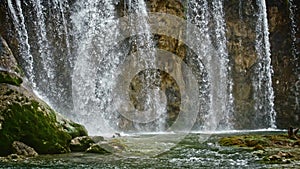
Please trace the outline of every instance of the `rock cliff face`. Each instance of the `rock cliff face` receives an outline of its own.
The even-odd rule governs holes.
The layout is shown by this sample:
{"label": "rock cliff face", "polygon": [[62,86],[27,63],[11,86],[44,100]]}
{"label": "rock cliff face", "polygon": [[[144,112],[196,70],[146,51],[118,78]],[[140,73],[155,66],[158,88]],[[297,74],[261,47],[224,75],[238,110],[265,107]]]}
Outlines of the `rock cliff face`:
{"label": "rock cliff face", "polygon": [[[299,54],[300,47],[299,38],[299,30],[293,30],[292,29],[291,11],[295,20],[294,27],[299,28],[299,10],[300,2],[293,2],[294,8],[291,8],[291,2],[283,0],[276,1],[272,0],[266,0],[270,37],[272,66],[274,71],[273,78],[273,85],[275,97],[275,111],[277,112],[276,121],[278,128],[285,128],[291,125],[298,125],[300,112],[299,101],[300,97],[299,92],[299,67],[300,63]],[[254,68],[258,61],[258,57],[255,49],[257,18],[258,6],[256,1],[252,0],[241,1],[235,0],[234,1],[224,0],[224,4],[226,27],[227,48],[230,60],[233,66],[232,70],[234,103],[235,107],[234,114],[234,128],[238,129],[253,128],[259,127],[252,121],[255,121],[254,113],[254,106],[253,83],[251,78],[255,72]],[[185,18],[185,4],[181,1],[157,1],[148,1],[148,7],[151,12],[163,12]],[[161,35],[156,35],[158,42],[158,48],[170,51],[187,60],[187,53],[181,51],[186,51],[187,47],[174,39]],[[293,31],[296,39],[294,43],[292,38]]]}
{"label": "rock cliff face", "polygon": [[[300,109],[299,105],[300,95],[299,69],[300,65],[299,53],[300,49],[299,42],[300,37],[298,28],[300,27],[299,13],[300,6],[299,1],[294,0],[293,4],[297,7],[293,9],[296,29],[292,29],[291,12],[291,4],[286,0],[266,0],[268,20],[270,36],[272,65],[274,70],[273,79],[273,85],[275,97],[275,111],[277,112],[276,121],[278,128],[285,128],[291,125],[299,125],[300,115]],[[235,108],[234,113],[234,128],[238,129],[253,128],[259,127],[252,122],[256,119],[253,117],[254,111],[254,90],[251,79],[254,74],[254,68],[257,63],[258,57],[256,53],[255,48],[257,17],[255,14],[258,10],[257,0],[224,0],[223,4],[225,13],[226,29],[227,46],[230,62],[232,66],[233,92]],[[7,39],[10,46],[18,61],[22,61],[18,53],[18,43],[13,26],[13,22],[9,16],[6,2],[0,5],[0,34]],[[186,1],[168,0],[146,0],[147,6],[150,12],[161,12],[171,14],[183,18],[186,16]],[[155,42],[158,48],[169,51],[184,59],[188,63],[192,63],[187,56],[187,46],[181,42],[173,38],[163,35],[155,35]],[[22,71],[17,67],[10,67],[16,73],[4,73],[0,69],[0,77],[3,83],[18,86],[22,83]],[[174,104],[170,102],[167,108],[169,112],[170,119],[174,119],[178,112],[180,101],[177,100]],[[180,95],[178,89],[167,90],[169,86],[165,85],[167,95]],[[62,66],[58,66],[58,72],[67,72],[60,78],[68,79],[70,72],[64,70]],[[119,15],[122,16],[124,9],[123,0],[121,0],[117,7]],[[168,84],[174,84],[174,81],[168,76],[161,80]],[[71,89],[67,87],[65,94],[71,99]],[[65,46],[63,45],[60,50],[55,51],[59,59],[59,53],[64,51]],[[51,19],[51,11],[48,11],[48,24],[52,24]],[[53,37],[53,45],[56,41],[65,41],[57,37]],[[74,1],[69,1],[70,11]],[[181,70],[181,68],[175,66],[173,71]],[[30,9],[23,11],[30,16]],[[39,49],[33,49],[36,54]],[[65,12],[67,19],[69,12]],[[294,35],[297,40],[292,40]],[[129,127],[129,122],[124,121]],[[58,9],[52,9],[53,12]]]}
{"label": "rock cliff face", "polygon": [[[270,36],[271,49],[272,59],[272,63],[274,71],[273,82],[273,86],[275,94],[275,109],[277,113],[277,124],[278,128],[286,128],[290,125],[295,126],[299,126],[300,114],[300,107],[299,103],[300,95],[300,33],[299,29],[300,27],[300,1],[294,1],[292,5],[289,1],[282,0],[274,1],[267,1],[268,9],[268,16]],[[295,15],[293,17],[294,21],[290,19],[291,15]]]}
{"label": "rock cliff face", "polygon": [[26,86],[26,80],[11,51],[2,37],[0,37],[0,70],[1,68],[0,80],[0,156],[12,153],[12,143],[15,141],[20,141],[34,148],[37,152],[41,154],[64,153],[69,152],[69,145],[72,138],[79,136],[87,135],[87,132],[84,127],[69,120],[64,118],[54,111],[34,94],[29,85]]}
{"label": "rock cliff face", "polygon": [[[290,16],[291,14],[289,1],[281,0],[277,1],[271,0],[267,0],[267,11],[270,37],[272,65],[274,70],[273,79],[273,86],[275,97],[275,111],[277,112],[276,123],[278,128],[285,128],[291,125],[299,125],[299,103],[296,102],[300,99],[299,92],[299,64],[299,40],[298,40],[293,47],[292,37],[291,22]],[[256,21],[254,13],[258,10],[257,7],[256,2],[251,0],[244,1],[225,1],[227,33],[229,54],[232,58],[234,68],[233,71],[233,75],[234,83],[233,92],[235,100],[235,117],[241,120],[235,124],[237,128],[253,128],[251,121],[254,120],[252,115],[253,113],[251,107],[253,107],[253,88],[251,82],[251,75],[253,75],[253,67],[257,62],[257,57],[254,44],[256,35],[255,32]],[[295,7],[294,18],[299,28],[299,11]],[[296,38],[299,39],[299,35],[299,31],[296,31]],[[299,8],[299,3],[298,1],[293,4]],[[293,50],[298,51],[298,53],[293,55]]]}
{"label": "rock cliff face", "polygon": [[257,56],[255,48],[256,34],[255,30],[257,19],[254,14],[257,13],[257,7],[255,1],[243,1],[244,5],[242,7],[238,4],[241,2],[236,0],[234,1],[225,1],[224,3],[225,7],[226,31],[228,51],[230,57],[233,64],[232,75],[234,85],[233,86],[233,92],[235,104],[235,109],[234,114],[236,119],[238,119],[235,124],[235,128],[255,128],[254,124],[252,123],[254,119],[254,111],[253,86],[251,77],[253,76],[254,72],[253,68],[257,60]]}

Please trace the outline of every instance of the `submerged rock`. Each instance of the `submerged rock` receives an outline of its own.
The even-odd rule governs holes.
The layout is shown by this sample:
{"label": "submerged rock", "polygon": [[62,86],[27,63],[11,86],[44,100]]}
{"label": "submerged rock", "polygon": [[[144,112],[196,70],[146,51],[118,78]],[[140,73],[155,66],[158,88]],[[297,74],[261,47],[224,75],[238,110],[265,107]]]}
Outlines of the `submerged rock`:
{"label": "submerged rock", "polygon": [[90,136],[92,140],[96,143],[100,142],[105,140],[103,136]]}
{"label": "submerged rock", "polygon": [[109,154],[113,152],[106,149],[102,147],[105,145],[98,143],[96,144],[94,144],[89,147],[86,151],[87,153],[91,153],[104,154]]}
{"label": "submerged rock", "polygon": [[253,148],[254,151],[263,150],[264,150],[264,147],[262,145],[258,144],[254,146],[256,147]]}
{"label": "submerged rock", "polygon": [[0,81],[0,156],[4,156],[13,153],[13,148],[12,143],[17,140],[35,149],[40,154],[66,153],[70,151],[69,146],[71,139],[75,137],[87,135],[87,131],[83,126],[73,122],[63,117],[52,109],[44,102],[37,97],[29,86],[24,84],[26,80],[18,66],[16,61],[5,41],[0,36],[0,68],[1,72]]}
{"label": "submerged rock", "polygon": [[110,140],[97,142],[97,143],[91,145],[86,151],[86,152],[91,153],[105,154],[110,153],[115,153],[124,151],[127,147],[121,140],[117,139],[112,139]]}
{"label": "submerged rock", "polygon": [[235,148],[242,147],[253,151],[252,153],[257,156],[261,158],[261,163],[272,164],[282,164],[291,163],[291,161],[300,161],[300,149],[294,145],[299,143],[299,140],[294,140],[294,138],[290,138],[288,134],[275,134],[265,135],[247,134],[245,135],[237,135],[233,136],[223,137],[219,140],[220,145],[225,146],[234,146]]}
{"label": "submerged rock", "polygon": [[265,161],[271,163],[279,163],[284,164],[291,163],[291,158],[294,157],[290,152],[280,152],[282,151],[278,152],[277,154],[271,155],[267,157],[264,158]]}

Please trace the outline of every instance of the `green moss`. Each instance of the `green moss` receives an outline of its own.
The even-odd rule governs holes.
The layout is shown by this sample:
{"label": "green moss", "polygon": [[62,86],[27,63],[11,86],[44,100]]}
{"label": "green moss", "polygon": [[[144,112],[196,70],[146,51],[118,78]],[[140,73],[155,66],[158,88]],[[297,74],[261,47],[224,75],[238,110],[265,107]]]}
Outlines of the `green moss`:
{"label": "green moss", "polygon": [[259,145],[265,147],[282,147],[292,145],[295,141],[288,138],[287,135],[238,135],[240,136],[236,136],[224,137],[219,140],[219,144],[223,146],[230,146],[249,147],[254,147]]}
{"label": "green moss", "polygon": [[220,145],[225,146],[235,146],[233,145],[240,146],[244,146],[244,142],[239,138],[235,136],[233,137],[225,137],[220,139],[219,141]]}
{"label": "green moss", "polygon": [[70,122],[70,127],[66,128],[65,128],[68,133],[72,136],[72,138],[83,136],[87,136],[88,135],[87,131],[84,126],[81,125],[74,122]]}
{"label": "green moss", "polygon": [[71,139],[70,135],[62,130],[59,130],[56,124],[56,116],[53,112],[47,113],[41,110],[41,105],[36,101],[31,100],[30,104],[21,105],[16,102],[11,103],[7,108],[7,109],[2,112],[1,113],[5,120],[2,123],[2,128],[0,131],[0,155],[6,155],[12,152],[11,145],[13,141],[21,141],[30,146],[34,148],[37,152],[41,154],[45,154],[62,153],[69,152],[69,143]]}
{"label": "green moss", "polygon": [[86,150],[87,153],[91,153],[104,154],[111,154],[111,151],[108,151],[101,146],[103,146],[105,145],[100,146],[102,145],[97,144],[93,144],[91,147]]}
{"label": "green moss", "polygon": [[0,83],[5,83],[17,86],[20,86],[23,81],[21,78],[16,75],[6,72],[2,72],[4,71],[0,72]]}

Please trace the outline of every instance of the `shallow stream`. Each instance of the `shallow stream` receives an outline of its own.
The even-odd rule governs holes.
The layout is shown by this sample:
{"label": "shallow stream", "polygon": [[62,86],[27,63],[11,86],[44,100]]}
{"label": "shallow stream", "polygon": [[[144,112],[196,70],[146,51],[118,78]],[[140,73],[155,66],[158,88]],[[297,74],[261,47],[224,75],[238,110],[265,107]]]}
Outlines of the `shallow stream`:
{"label": "shallow stream", "polygon": [[0,168],[115,168],[198,168],[296,168],[300,165],[300,161],[292,161],[288,164],[267,164],[250,149],[233,147],[223,147],[218,144],[218,137],[240,134],[279,134],[286,131],[280,131],[256,130],[254,131],[238,131],[206,133],[191,133],[187,135],[180,141],[176,140],[177,135],[173,133],[154,133],[132,134],[116,138],[121,142],[127,146],[126,151],[113,153],[109,155],[102,155],[90,153],[74,153],[55,155],[41,155],[35,158],[24,159],[20,161],[0,162]]}

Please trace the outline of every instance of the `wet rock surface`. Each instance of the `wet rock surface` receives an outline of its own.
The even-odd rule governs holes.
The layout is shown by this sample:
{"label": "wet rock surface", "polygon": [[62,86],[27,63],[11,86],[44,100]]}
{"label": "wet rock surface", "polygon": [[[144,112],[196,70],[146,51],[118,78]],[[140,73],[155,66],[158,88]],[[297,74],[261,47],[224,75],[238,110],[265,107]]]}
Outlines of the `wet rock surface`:
{"label": "wet rock surface", "polygon": [[288,134],[283,134],[261,135],[257,135],[245,134],[243,135],[239,135],[224,137],[220,138],[219,143],[222,146],[230,146],[244,148],[248,149],[253,152],[253,155],[260,157],[263,163],[272,164],[287,164],[293,161],[300,161],[300,150],[298,145],[297,147],[297,143],[299,143],[299,139],[290,138]]}
{"label": "wet rock surface", "polygon": [[[1,75],[5,74],[5,76],[0,76],[0,121],[0,155],[2,156],[10,154],[18,147],[22,144],[12,143],[17,140],[33,148],[37,153],[42,154],[63,153],[70,152],[69,147],[69,143],[73,137],[88,135],[86,129],[81,125],[73,122],[65,118],[51,108],[44,102],[35,95],[29,85],[23,84],[27,80],[22,76],[22,72],[3,38],[0,38],[1,42],[0,51],[1,56],[0,61]],[[23,154],[22,155],[26,154],[24,151]]]}
{"label": "wet rock surface", "polygon": [[71,140],[70,147],[71,151],[74,152],[83,152],[87,150],[93,143],[95,143],[91,137],[87,136],[83,136],[81,137],[77,137]]}
{"label": "wet rock surface", "polygon": [[18,141],[14,141],[12,144],[13,150],[14,153],[18,155],[22,155],[26,157],[33,157],[38,156],[38,153],[31,147],[30,147],[27,145],[23,143]]}

